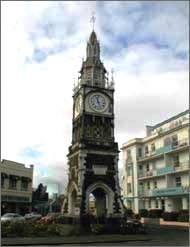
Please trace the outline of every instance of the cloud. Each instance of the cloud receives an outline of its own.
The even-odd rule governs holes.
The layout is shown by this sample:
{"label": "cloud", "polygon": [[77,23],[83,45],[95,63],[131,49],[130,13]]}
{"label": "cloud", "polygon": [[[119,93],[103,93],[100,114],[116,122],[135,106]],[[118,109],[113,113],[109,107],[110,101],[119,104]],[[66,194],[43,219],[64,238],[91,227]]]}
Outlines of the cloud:
{"label": "cloud", "polygon": [[[3,1],[2,6],[2,158],[8,159],[27,164],[31,163],[35,164],[34,179],[35,187],[39,182],[60,184],[65,189],[67,179],[66,170],[68,148],[71,143],[72,131],[72,93],[73,84],[77,82],[78,72],[81,68],[82,58],[86,56],[86,43],[92,29],[90,21],[91,12],[96,10],[96,19],[95,28],[101,47],[101,57],[107,70],[115,69],[115,92],[115,134],[120,148],[128,139],[145,135],[144,129],[146,124],[150,125],[158,123],[171,116],[187,109],[189,97],[188,92],[188,74],[189,66],[188,55],[189,51],[188,44],[189,35],[188,30],[188,3],[184,1],[176,2],[146,2],[140,1],[132,2],[100,1],[84,2],[68,1],[17,2]],[[120,158],[120,167],[123,160]]]}

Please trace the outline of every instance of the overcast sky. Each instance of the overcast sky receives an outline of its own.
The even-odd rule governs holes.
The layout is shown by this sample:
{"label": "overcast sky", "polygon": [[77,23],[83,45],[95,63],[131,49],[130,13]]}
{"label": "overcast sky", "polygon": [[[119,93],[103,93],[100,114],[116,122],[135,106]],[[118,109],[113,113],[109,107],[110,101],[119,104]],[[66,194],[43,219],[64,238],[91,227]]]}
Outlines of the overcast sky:
{"label": "overcast sky", "polygon": [[34,187],[40,182],[61,183],[61,188],[65,187],[66,179],[68,147],[71,143],[72,127],[72,92],[73,84],[77,82],[78,72],[81,68],[82,58],[86,56],[86,43],[92,30],[90,19],[93,10],[96,14],[95,30],[101,46],[101,58],[108,72],[114,67],[115,89],[115,137],[121,149],[123,143],[133,138],[145,136],[145,125],[153,125],[183,111],[188,109],[189,76],[189,46],[189,9],[187,1],[164,1],[113,2],[115,1],[96,2],[36,1],[32,2],[28,1],[2,1],[1,33],[2,85],[2,126],[1,130],[2,158],[27,164],[35,164],[34,177]]}

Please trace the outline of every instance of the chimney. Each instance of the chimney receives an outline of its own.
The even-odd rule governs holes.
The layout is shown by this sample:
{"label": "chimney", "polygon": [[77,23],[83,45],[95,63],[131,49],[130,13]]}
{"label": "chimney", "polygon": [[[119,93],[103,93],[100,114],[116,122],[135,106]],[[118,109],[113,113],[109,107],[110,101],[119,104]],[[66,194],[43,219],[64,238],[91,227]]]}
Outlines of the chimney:
{"label": "chimney", "polygon": [[152,135],[151,134],[154,129],[152,126],[148,126],[147,124],[146,129],[146,135],[148,136]]}

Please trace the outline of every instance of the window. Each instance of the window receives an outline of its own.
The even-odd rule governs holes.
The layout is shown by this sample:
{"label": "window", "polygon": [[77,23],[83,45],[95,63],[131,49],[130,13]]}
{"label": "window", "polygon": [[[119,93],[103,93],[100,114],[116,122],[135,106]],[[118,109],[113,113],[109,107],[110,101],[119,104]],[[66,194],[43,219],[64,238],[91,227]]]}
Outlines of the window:
{"label": "window", "polygon": [[163,211],[165,211],[165,200],[163,198],[161,201],[161,206]]}
{"label": "window", "polygon": [[170,138],[172,138],[172,142],[173,146],[177,146],[178,144],[178,136],[176,135],[174,135]]}
{"label": "window", "polygon": [[131,150],[129,149],[127,149],[127,158],[131,157]]}
{"label": "window", "polygon": [[139,165],[139,170],[142,170],[142,165]]}
{"label": "window", "polygon": [[150,171],[149,164],[146,164],[146,170],[148,173],[149,169]]}
{"label": "window", "polygon": [[151,146],[151,151],[154,152],[155,150],[155,143],[152,143]]}
{"label": "window", "polygon": [[157,186],[157,181],[154,181],[154,187],[156,190]]}
{"label": "window", "polygon": [[131,183],[127,183],[127,192],[130,193],[132,192],[131,185]]}
{"label": "window", "polygon": [[172,138],[168,137],[164,139],[164,146],[167,146],[171,144],[171,139]]}
{"label": "window", "polygon": [[127,166],[127,176],[131,176],[131,167],[129,166]]}
{"label": "window", "polygon": [[176,177],[176,187],[180,187],[181,185],[181,177]]}
{"label": "window", "polygon": [[180,164],[179,159],[179,155],[175,155],[173,158],[174,165],[175,167],[179,167]]}
{"label": "window", "polygon": [[147,144],[145,147],[145,154],[148,154],[149,150]]}
{"label": "window", "polygon": [[155,203],[155,207],[158,208],[158,200],[156,200]]}
{"label": "window", "polygon": [[21,181],[21,190],[27,191],[28,189],[28,182],[26,181]]}
{"label": "window", "polygon": [[147,189],[150,189],[150,182],[148,180],[147,185]]}
{"label": "window", "polygon": [[1,177],[1,188],[4,188],[4,179],[5,178]]}
{"label": "window", "polygon": [[138,148],[138,156],[139,158],[142,157],[142,148]]}
{"label": "window", "polygon": [[149,200],[148,202],[149,206],[148,204],[149,208],[151,208],[151,200]]}
{"label": "window", "polygon": [[10,179],[9,182],[9,188],[12,189],[16,189],[17,184],[17,180],[13,179]]}

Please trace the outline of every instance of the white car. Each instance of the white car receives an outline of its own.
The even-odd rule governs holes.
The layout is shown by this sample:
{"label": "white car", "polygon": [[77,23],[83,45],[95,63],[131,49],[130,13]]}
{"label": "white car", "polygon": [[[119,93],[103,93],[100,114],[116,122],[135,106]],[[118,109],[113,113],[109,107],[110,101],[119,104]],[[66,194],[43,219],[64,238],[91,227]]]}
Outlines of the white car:
{"label": "white car", "polygon": [[7,213],[2,216],[1,217],[1,222],[12,221],[12,222],[19,221],[25,221],[25,218],[22,216],[16,213]]}
{"label": "white car", "polygon": [[35,212],[31,212],[33,213],[25,214],[24,218],[27,220],[33,220],[42,218],[42,215]]}

